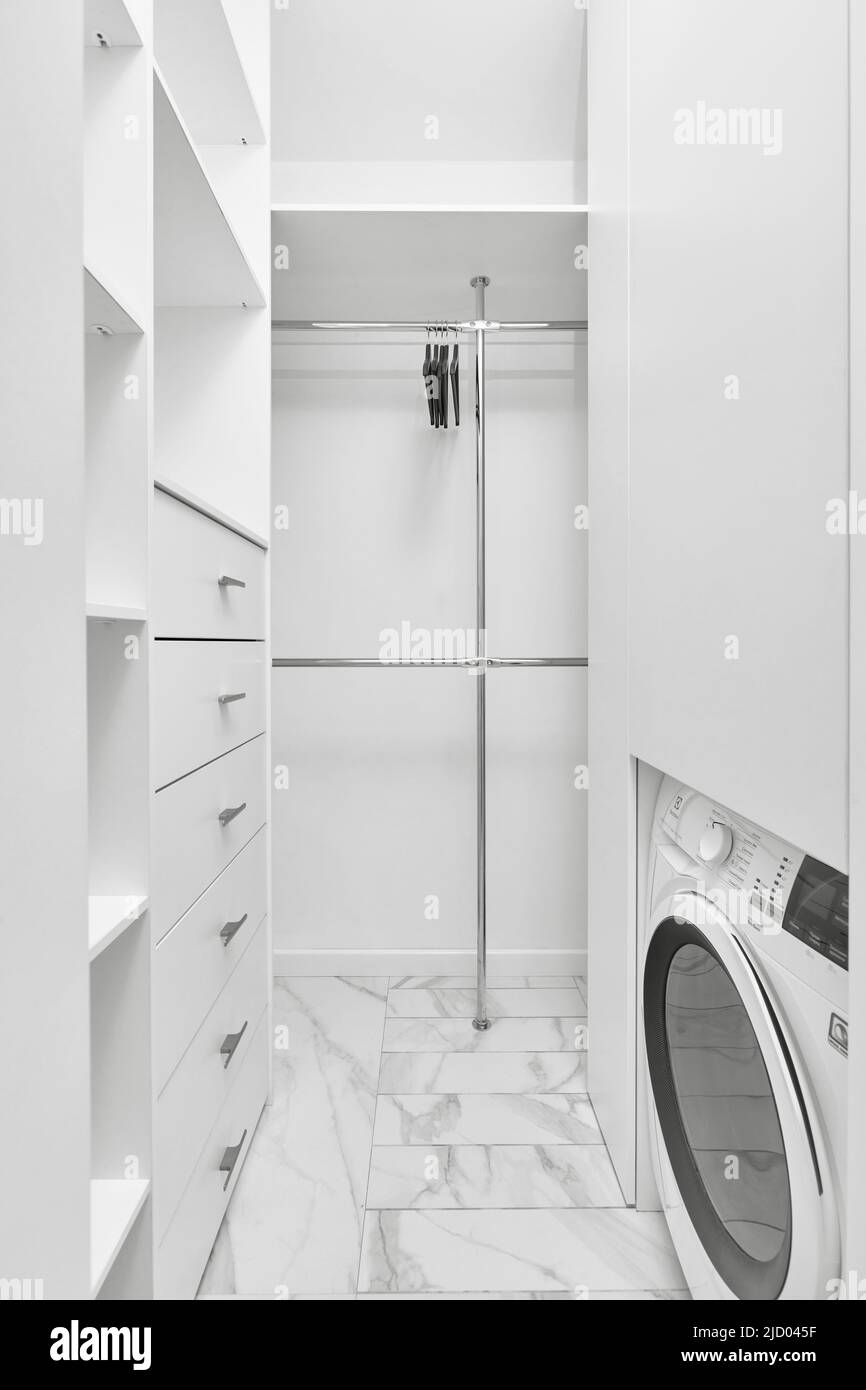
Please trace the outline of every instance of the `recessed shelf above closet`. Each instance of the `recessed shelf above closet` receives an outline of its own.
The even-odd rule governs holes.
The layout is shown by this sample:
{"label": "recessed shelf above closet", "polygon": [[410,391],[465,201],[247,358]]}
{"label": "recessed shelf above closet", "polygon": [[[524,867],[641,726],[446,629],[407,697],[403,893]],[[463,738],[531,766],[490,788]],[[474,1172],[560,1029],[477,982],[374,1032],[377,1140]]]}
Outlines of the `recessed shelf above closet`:
{"label": "recessed shelf above closet", "polygon": [[132,314],[125,308],[119,297],[97,278],[97,275],[85,266],[84,273],[85,331],[92,332],[107,330],[112,334],[140,334],[143,330]]}
{"label": "recessed shelf above closet", "polygon": [[261,307],[265,302],[264,292],[199,156],[180,110],[157,68],[154,72],[154,124],[155,158],[154,180],[155,300],[158,306],[192,307],[209,306]]}
{"label": "recessed shelf above closet", "polygon": [[142,1179],[91,1180],[91,1290],[94,1297],[99,1293],[141,1210],[150,1190],[150,1181]]}
{"label": "recessed shelf above closet", "polygon": [[502,211],[486,208],[481,211],[272,210],[272,239],[274,251],[273,312],[274,319],[410,319],[471,317],[474,301],[468,280],[477,272],[490,276],[489,311],[492,318],[522,320],[586,318],[587,213],[580,211]]}
{"label": "recessed shelf above closet", "polygon": [[102,47],[105,40],[110,47],[141,46],[142,41],[137,29],[124,0],[85,0],[85,46]]}
{"label": "recessed shelf above closet", "polygon": [[139,895],[125,896],[93,896],[89,897],[88,932],[90,960],[92,961],[142,915],[148,906],[148,897]]}
{"label": "recessed shelf above closet", "polygon": [[586,12],[571,0],[549,0],[541,7],[516,0],[440,0],[433,13],[424,0],[366,0],[363,5],[347,6],[343,0],[316,0],[315,4],[294,4],[272,16],[273,65],[282,77],[273,92],[274,201],[301,204],[331,203],[514,204],[537,206],[586,202]]}
{"label": "recessed shelf above closet", "polygon": [[154,44],[156,59],[184,115],[191,136],[197,144],[262,144],[265,136],[257,105],[226,7],[221,0],[157,0],[155,7],[155,27]]}

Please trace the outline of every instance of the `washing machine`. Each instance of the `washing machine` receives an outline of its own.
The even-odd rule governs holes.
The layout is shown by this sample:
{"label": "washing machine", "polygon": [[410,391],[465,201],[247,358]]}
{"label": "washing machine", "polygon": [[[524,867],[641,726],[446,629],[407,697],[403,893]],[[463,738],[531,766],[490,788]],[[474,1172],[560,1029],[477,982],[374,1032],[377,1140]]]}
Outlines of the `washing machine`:
{"label": "washing machine", "polygon": [[840,1276],[846,1119],[848,907],[848,877],[690,788],[666,777],[662,782],[652,828],[642,954],[642,1017],[651,1160],[660,1200],[688,1285],[696,1299],[827,1299]]}

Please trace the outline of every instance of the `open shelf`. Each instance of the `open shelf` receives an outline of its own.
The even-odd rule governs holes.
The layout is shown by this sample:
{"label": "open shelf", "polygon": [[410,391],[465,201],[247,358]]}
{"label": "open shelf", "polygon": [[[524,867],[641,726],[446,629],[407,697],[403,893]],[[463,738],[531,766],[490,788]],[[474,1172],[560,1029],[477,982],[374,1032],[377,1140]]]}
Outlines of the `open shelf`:
{"label": "open shelf", "polygon": [[92,332],[97,331],[97,325],[109,329],[112,334],[140,334],[143,330],[131,312],[122,304],[120,296],[112,291],[105,282],[105,278],[85,265],[84,270],[84,279],[85,331]]}
{"label": "open shelf", "polygon": [[155,301],[158,306],[187,307],[262,307],[266,302],[264,292],[202,162],[184,120],[160,72],[154,68],[154,124],[155,162],[154,177]]}
{"label": "open shelf", "polygon": [[108,604],[88,601],[86,607],[86,618],[96,621],[115,622],[146,622],[147,614],[145,609],[137,606]]}
{"label": "open shelf", "polygon": [[331,208],[308,211],[281,209],[272,212],[272,243],[276,257],[282,245],[289,249],[289,268],[273,270],[273,315],[274,319],[445,320],[473,315],[474,298],[469,282],[474,274],[489,275],[488,308],[491,318],[509,320],[586,318],[587,277],[578,249],[588,242],[588,216],[579,204],[558,210],[484,208],[427,209],[419,206],[397,210]]}
{"label": "open shelf", "polygon": [[94,1297],[98,1294],[141,1210],[150,1191],[150,1181],[146,1179],[99,1179],[91,1181],[91,1290]]}
{"label": "open shelf", "polygon": [[156,0],[154,45],[156,58],[172,92],[193,140],[198,144],[263,144],[266,138],[256,103],[222,0]]}
{"label": "open shelf", "polygon": [[89,935],[89,955],[91,962],[146,911],[149,901],[146,896],[90,896],[88,917]]}
{"label": "open shelf", "polygon": [[143,42],[124,0],[85,0],[85,46],[94,47],[102,46],[96,37],[97,33],[103,35],[111,47],[140,47]]}

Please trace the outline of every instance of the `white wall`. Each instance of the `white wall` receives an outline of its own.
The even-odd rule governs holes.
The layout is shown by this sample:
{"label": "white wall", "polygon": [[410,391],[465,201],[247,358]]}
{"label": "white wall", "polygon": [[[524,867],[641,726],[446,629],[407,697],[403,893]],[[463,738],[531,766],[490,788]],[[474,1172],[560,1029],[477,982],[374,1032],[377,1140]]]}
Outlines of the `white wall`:
{"label": "white wall", "polygon": [[0,6],[0,107],[4,128],[17,134],[3,145],[0,174],[6,212],[0,221],[0,262],[4,266],[0,358],[0,496],[41,501],[44,519],[42,544],[25,545],[22,534],[0,534],[0,608],[5,665],[0,695],[4,748],[0,793],[2,872],[0,1004],[4,1044],[0,1083],[0,1112],[3,1116],[3,1180],[0,1189],[0,1278],[42,1279],[45,1298],[86,1297],[89,1292],[88,1233],[89,1128],[85,642],[82,219],[82,9],[70,0],[18,1]]}
{"label": "white wall", "polygon": [[[290,969],[472,969],[475,937],[475,678],[463,671],[276,671],[273,675],[273,763],[290,768],[290,789],[273,794],[275,948],[293,953]],[[475,455],[473,351],[461,348],[461,428],[430,430],[420,372],[424,348],[417,338],[401,345],[317,343],[275,348],[273,503],[290,507],[290,530],[274,532],[272,550],[273,656],[377,656],[385,628],[474,628],[475,607]],[[585,348],[535,341],[532,346],[491,344],[488,363],[488,630],[491,655],[585,655],[585,532],[574,529],[574,508],[585,501]],[[488,881],[490,962],[501,971],[582,969],[585,956],[585,791],[574,788],[574,767],[585,763],[585,670],[499,670],[488,675]],[[427,895],[439,897],[439,919],[424,916]]]}
{"label": "white wall", "polygon": [[627,690],[628,650],[628,228],[627,205],[628,97],[627,0],[607,0],[594,7],[589,30],[590,245],[589,308],[589,501],[591,522],[589,536],[589,763],[590,767],[588,909],[590,1051],[588,1085],[626,1200],[634,1198],[635,1092],[635,958],[634,774],[629,752]]}
{"label": "white wall", "polygon": [[[847,867],[847,540],[825,530],[827,500],[847,497],[846,317],[847,313],[847,106],[846,1],[755,0],[643,0],[631,6],[630,165],[630,707],[631,751],[841,869]],[[702,102],[721,108],[757,107],[780,111],[781,152],[767,155],[761,146],[677,145],[674,113]],[[726,399],[726,379],[738,376],[740,399]],[[739,639],[739,659],[726,659],[726,641]]]}
{"label": "white wall", "polygon": [[[866,245],[866,95],[861,84],[851,84],[851,323],[851,488],[866,493]],[[862,717],[862,692],[866,686],[866,571],[861,538],[851,547],[850,866],[851,883],[850,908],[852,923],[859,924],[863,919],[866,896],[866,721]],[[848,1173],[859,1175],[866,1171],[866,1108],[863,1104],[863,1077],[866,1073],[866,947],[858,928],[850,934],[849,1008],[852,1021],[849,1058],[849,1120]],[[849,1183],[844,1270],[857,1270],[862,1279],[866,1270],[866,1187],[860,1179]],[[866,71],[866,17],[860,4],[851,3],[851,73]]]}

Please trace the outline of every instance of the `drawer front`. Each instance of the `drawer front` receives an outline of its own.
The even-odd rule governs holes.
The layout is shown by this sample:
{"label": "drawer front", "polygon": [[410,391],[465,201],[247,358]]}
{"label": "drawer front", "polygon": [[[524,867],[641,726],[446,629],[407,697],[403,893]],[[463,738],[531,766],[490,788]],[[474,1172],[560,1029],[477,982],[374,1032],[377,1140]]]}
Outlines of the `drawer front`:
{"label": "drawer front", "polygon": [[155,490],[152,535],[152,607],[151,630],[155,637],[265,638],[265,551],[168,494]]}
{"label": "drawer front", "polygon": [[152,912],[154,939],[158,942],[197,898],[210,885],[264,823],[266,816],[266,739],[261,736],[153,795],[152,877]]}
{"label": "drawer front", "polygon": [[154,954],[153,977],[154,1016],[159,1022],[154,1034],[154,1080],[157,1092],[161,1091],[221,990],[226,984],[267,911],[267,830],[263,828],[161,941]]}
{"label": "drawer front", "polygon": [[156,641],[152,650],[153,784],[157,789],[214,759],[264,731],[266,718],[265,693],[265,645],[257,642],[179,641]]}
{"label": "drawer front", "polygon": [[[161,1299],[194,1299],[207,1260],[267,1096],[268,1033],[267,1016],[263,1014],[223,1107],[206,1141],[169,1227],[157,1250],[156,1273],[156,1296]],[[220,1169],[226,1150],[241,1144],[231,1177]]]}
{"label": "drawer front", "polygon": [[159,1098],[156,1106],[154,1155],[156,1240],[162,1239],[204,1143],[241,1069],[267,1001],[267,943],[266,922],[262,922],[224,990],[218,997]]}

